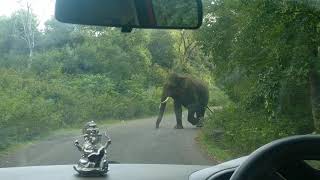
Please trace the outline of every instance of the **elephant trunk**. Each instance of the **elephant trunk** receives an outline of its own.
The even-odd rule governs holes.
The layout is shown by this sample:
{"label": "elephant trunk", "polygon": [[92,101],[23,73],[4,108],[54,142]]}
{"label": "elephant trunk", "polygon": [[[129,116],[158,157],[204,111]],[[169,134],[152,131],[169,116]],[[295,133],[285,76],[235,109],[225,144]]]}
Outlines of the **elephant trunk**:
{"label": "elephant trunk", "polygon": [[159,112],[158,117],[156,123],[156,128],[159,128],[160,123],[163,117],[164,112],[166,107],[166,103],[169,99],[169,97],[166,97],[166,99],[162,98],[161,101],[159,109]]}

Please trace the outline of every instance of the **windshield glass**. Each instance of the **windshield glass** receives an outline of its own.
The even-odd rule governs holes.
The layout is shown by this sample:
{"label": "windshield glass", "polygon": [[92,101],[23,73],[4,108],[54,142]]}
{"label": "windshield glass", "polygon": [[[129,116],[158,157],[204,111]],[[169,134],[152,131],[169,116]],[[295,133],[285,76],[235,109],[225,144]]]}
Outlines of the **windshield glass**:
{"label": "windshield glass", "polygon": [[[204,18],[202,27],[196,31],[176,30],[148,30],[136,29],[131,33],[122,33],[116,28],[77,25],[60,23],[53,17],[55,0],[0,0],[0,167],[77,164],[83,153],[95,152],[91,149],[86,149],[85,143],[107,142],[109,136],[112,142],[106,151],[110,161],[124,163],[206,165],[212,165],[249,154],[259,147],[276,139],[293,135],[316,133],[320,132],[320,63],[319,59],[320,41],[320,2],[315,0],[292,1],[282,0],[203,0]],[[167,15],[163,21],[171,21]],[[99,134],[99,138],[91,138]]]}

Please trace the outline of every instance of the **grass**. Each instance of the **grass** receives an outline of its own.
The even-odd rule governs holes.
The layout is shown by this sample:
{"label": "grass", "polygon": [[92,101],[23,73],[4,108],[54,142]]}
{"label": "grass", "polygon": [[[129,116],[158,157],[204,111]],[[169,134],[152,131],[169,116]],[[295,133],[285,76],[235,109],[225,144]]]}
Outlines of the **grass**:
{"label": "grass", "polygon": [[[223,148],[223,143],[213,139],[213,138],[205,134],[202,129],[202,131],[199,131],[198,137],[197,138],[199,142],[201,148],[209,157],[210,158],[220,163],[235,158],[237,155],[233,153],[228,149]],[[224,92],[217,87],[212,87],[210,90],[210,110],[211,108],[214,112],[219,111],[221,111],[221,109],[214,109],[217,107],[225,107],[231,103],[230,99],[227,96]],[[211,112],[207,111],[209,116],[212,116]]]}
{"label": "grass", "polygon": [[11,145],[7,148],[4,150],[0,150],[0,158],[5,156],[17,150],[18,149],[19,149],[29,146],[33,144],[33,141],[27,141],[22,143],[15,143]]}
{"label": "grass", "polygon": [[[213,140],[208,137],[201,131],[200,131],[197,138],[200,144],[201,149],[206,152],[206,153],[210,158],[219,163],[221,163],[229,160],[234,159],[241,156],[230,152],[232,151],[227,149],[223,149],[219,144],[220,143]],[[306,160],[305,162],[315,169],[320,170],[320,160]]]}
{"label": "grass", "polygon": [[218,144],[218,143],[210,139],[210,137],[207,137],[201,130],[198,135],[199,143],[200,143],[200,147],[207,153],[210,158],[218,162],[219,163],[227,161],[233,159],[234,157],[233,155],[229,150],[221,148]]}

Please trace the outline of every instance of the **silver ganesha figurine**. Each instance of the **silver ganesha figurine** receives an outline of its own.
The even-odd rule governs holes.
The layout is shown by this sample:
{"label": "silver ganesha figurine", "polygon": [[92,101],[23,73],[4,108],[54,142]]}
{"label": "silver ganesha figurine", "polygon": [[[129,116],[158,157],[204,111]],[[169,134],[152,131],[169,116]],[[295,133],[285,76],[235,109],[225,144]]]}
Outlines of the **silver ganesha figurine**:
{"label": "silver ganesha figurine", "polygon": [[78,163],[74,167],[75,170],[82,176],[104,176],[108,171],[108,161],[107,150],[110,144],[111,144],[111,140],[109,136],[105,132],[105,136],[107,139],[106,143],[104,144],[101,143],[101,137],[102,137],[96,124],[94,121],[89,121],[91,122],[86,123],[82,131],[84,139],[83,145],[80,145],[79,141],[77,139],[74,143],[74,144],[77,148],[82,154],[82,155]]}

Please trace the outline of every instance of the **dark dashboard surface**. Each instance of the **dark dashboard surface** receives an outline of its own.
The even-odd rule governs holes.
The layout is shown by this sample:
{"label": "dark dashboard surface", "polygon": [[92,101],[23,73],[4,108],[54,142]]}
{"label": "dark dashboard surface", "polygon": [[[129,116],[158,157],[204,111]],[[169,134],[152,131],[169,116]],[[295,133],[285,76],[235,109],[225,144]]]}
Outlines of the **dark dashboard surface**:
{"label": "dark dashboard surface", "polygon": [[85,177],[78,177],[73,169],[72,165],[46,166],[23,167],[13,168],[0,168],[0,180],[80,180],[78,179],[84,180],[88,179],[101,180],[99,179],[108,180],[123,180],[127,179],[134,180],[158,180],[170,180],[168,179],[177,180],[185,180],[189,179],[190,174],[194,172],[208,167],[209,166],[187,165],[168,165],[146,164],[110,164],[110,170],[105,177],[97,177],[93,178]]}
{"label": "dark dashboard surface", "polygon": [[[123,180],[127,179],[134,180],[171,180],[169,179],[178,180],[229,180],[235,169],[247,159],[247,156],[236,159],[214,166],[208,167],[209,166],[191,165],[177,165],[155,164],[109,164],[110,170],[105,177],[96,177],[92,178],[88,177],[79,177],[73,169],[73,165],[43,166],[20,167],[10,168],[0,168],[0,180],[80,180],[78,179],[85,180],[90,179],[101,180],[99,179],[108,180]],[[305,179],[304,177],[308,177],[307,179],[319,179],[320,175],[320,172],[313,169],[308,166],[302,161],[296,161],[287,164],[286,166],[280,169],[280,173],[273,173],[260,179],[282,180],[285,177],[285,179],[296,180]]]}

